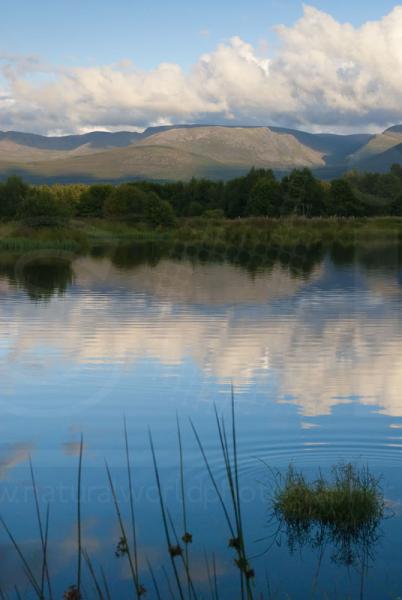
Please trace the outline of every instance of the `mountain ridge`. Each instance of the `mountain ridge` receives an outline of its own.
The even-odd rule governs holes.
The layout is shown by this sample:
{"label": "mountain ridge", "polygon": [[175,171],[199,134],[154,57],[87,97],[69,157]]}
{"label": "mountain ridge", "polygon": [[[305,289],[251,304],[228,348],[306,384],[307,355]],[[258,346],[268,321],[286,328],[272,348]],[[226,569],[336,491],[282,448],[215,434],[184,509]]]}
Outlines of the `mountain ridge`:
{"label": "mountain ridge", "polygon": [[295,168],[309,167],[324,179],[340,175],[349,170],[388,170],[393,161],[401,161],[399,147],[402,142],[402,125],[395,125],[378,134],[361,133],[345,135],[322,133],[312,133],[289,128],[270,126],[258,126],[183,124],[150,127],[141,132],[119,131],[113,132],[99,131],[63,136],[45,136],[38,134],[15,131],[0,131],[0,179],[16,172],[28,180],[40,182],[65,181],[115,181],[135,179],[165,180],[188,179],[192,177],[209,177],[215,179],[226,179],[247,172],[251,167],[270,168],[281,174]]}

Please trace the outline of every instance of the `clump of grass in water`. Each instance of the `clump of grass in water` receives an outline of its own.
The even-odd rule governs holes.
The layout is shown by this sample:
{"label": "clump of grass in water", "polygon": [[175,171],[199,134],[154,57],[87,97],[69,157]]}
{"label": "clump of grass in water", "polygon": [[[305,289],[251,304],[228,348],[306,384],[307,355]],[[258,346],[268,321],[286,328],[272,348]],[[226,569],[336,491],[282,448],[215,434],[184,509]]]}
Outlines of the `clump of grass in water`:
{"label": "clump of grass in water", "polygon": [[[384,512],[384,503],[378,480],[373,477],[367,469],[358,469],[350,465],[342,465],[334,468],[332,481],[328,482],[322,477],[310,484],[302,475],[290,467],[284,479],[280,480],[274,498],[274,512],[293,539],[304,536],[304,541],[309,541],[314,527],[318,532],[313,541],[324,546],[329,537],[338,545],[339,551],[350,561],[351,544],[364,550],[362,574],[367,562],[368,549]],[[226,502],[195,426],[191,424],[208,473],[219,500],[230,536],[229,544],[239,576],[238,599],[251,600],[258,598],[254,586],[254,570],[249,562],[241,508],[234,393],[232,389],[230,430],[215,409],[218,440],[230,495]],[[150,441],[152,458],[157,486],[168,559],[171,564],[172,579],[162,563],[160,572],[164,574],[171,597],[183,600],[195,600],[205,597],[196,590],[193,563],[190,559],[191,530],[187,504],[183,449],[180,424],[177,419],[177,431],[179,450],[179,466],[182,512],[179,533],[165,501],[158,462],[151,434]],[[126,525],[108,464],[105,465],[119,530],[116,557],[127,557],[133,589],[130,596],[139,600],[148,594],[142,583],[143,571],[140,566],[134,486],[126,422],[124,420],[124,439],[129,497],[129,525]],[[83,440],[81,435],[79,453],[77,487],[77,569],[71,576],[76,581],[64,593],[64,600],[76,600],[93,597],[110,600],[111,592],[102,566],[92,562],[82,534],[81,495],[83,456]],[[19,557],[34,595],[40,600],[53,599],[48,558],[49,522],[49,507],[44,520],[40,509],[33,466],[30,462],[31,476],[42,551],[42,563],[39,570],[30,565],[23,551],[2,517],[0,521]],[[215,557],[204,553],[211,599],[216,600],[220,597]],[[162,585],[150,562],[146,559],[156,599],[162,600]],[[88,595],[84,586],[84,578],[91,581],[95,595]],[[268,588],[268,599],[273,596]]]}
{"label": "clump of grass in water", "polygon": [[350,464],[333,467],[333,480],[328,482],[322,475],[315,481],[311,483],[307,481],[302,473],[296,471],[290,465],[283,484],[276,491],[274,501],[274,508],[277,514],[290,523],[301,523],[313,521],[320,524],[339,527],[352,532],[364,524],[375,522],[382,518],[384,511],[384,501],[378,480],[365,468],[360,469]]}
{"label": "clump of grass in water", "polygon": [[385,504],[379,480],[369,472],[368,468],[359,468],[349,464],[342,464],[332,468],[332,478],[328,481],[322,475],[314,482],[307,481],[303,474],[290,466],[285,477],[279,481],[273,500],[274,513],[288,537],[289,546],[292,550],[296,544],[312,543],[314,546],[321,545],[326,541],[331,541],[337,549],[333,559],[349,564],[355,562],[355,548],[367,547],[376,540],[378,526],[384,515]]}

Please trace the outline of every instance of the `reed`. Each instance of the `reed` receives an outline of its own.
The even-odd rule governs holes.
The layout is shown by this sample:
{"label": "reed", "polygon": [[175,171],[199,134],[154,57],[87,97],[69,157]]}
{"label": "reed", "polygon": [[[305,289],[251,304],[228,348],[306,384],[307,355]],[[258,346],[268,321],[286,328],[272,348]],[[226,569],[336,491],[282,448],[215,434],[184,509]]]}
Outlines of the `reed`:
{"label": "reed", "polygon": [[151,452],[158,492],[161,513],[168,553],[172,568],[180,600],[184,600],[184,593],[178,570],[176,563],[175,558],[182,555],[182,550],[179,544],[173,545],[169,529],[167,511],[164,502],[158,464],[151,431],[149,433],[149,437]]}
{"label": "reed", "polygon": [[109,484],[113,499],[116,514],[121,536],[116,555],[119,555],[119,551],[123,555],[127,555],[130,570],[134,587],[134,592],[138,600],[145,592],[145,590],[141,585],[139,581],[139,577],[134,564],[131,551],[128,542],[128,538],[117,496],[113,482],[110,469],[106,461],[105,464]]}
{"label": "reed", "polygon": [[[384,514],[384,502],[378,480],[366,468],[360,469],[351,465],[339,465],[333,468],[331,480],[321,476],[311,483],[302,474],[291,467],[284,476],[277,476],[272,501],[272,508],[278,523],[287,530],[288,538],[293,541],[300,532],[305,542],[312,527],[318,527],[321,537],[314,536],[313,543],[317,544],[317,539],[334,541],[350,559],[351,544],[361,544],[365,552]],[[174,600],[198,600],[205,597],[205,587],[200,590],[193,573],[194,566],[189,555],[189,545],[192,541],[192,535],[189,531],[189,518],[182,429],[177,416],[178,458],[181,514],[176,524],[166,503],[161,477],[161,473],[153,438],[149,431],[149,442],[162,522],[162,530],[171,570],[169,575],[163,560],[157,573],[146,556],[151,590],[146,590],[141,581],[145,576],[141,567],[132,465],[127,424],[125,418],[123,424],[124,448],[128,489],[129,527],[125,522],[110,469],[106,461],[106,473],[120,534],[117,555],[127,556],[132,590],[130,596],[139,600],[148,593],[148,597],[160,600],[170,597]],[[197,445],[223,514],[229,536],[228,546],[233,554],[233,563],[239,577],[237,599],[252,600],[270,599],[275,596],[267,576],[264,593],[255,589],[255,574],[247,551],[245,521],[241,504],[238,439],[234,393],[232,387],[229,424],[215,411],[217,446],[220,452],[225,478],[225,494],[215,475],[205,447],[194,424],[190,421]],[[77,520],[76,524],[77,547],[75,583],[64,592],[64,600],[98,599],[109,600],[115,597],[101,565],[95,566],[83,541],[82,520],[83,435],[80,439],[77,478]],[[43,519],[32,461],[29,463],[42,556],[40,573],[30,564],[22,548],[1,516],[0,521],[20,560],[32,593],[41,600],[57,597],[48,567],[49,509],[48,505]],[[210,600],[217,600],[227,597],[219,587],[215,554],[210,555],[205,551],[204,556]],[[84,585],[88,580],[91,586],[91,595]],[[330,533],[328,539],[321,536],[326,530]],[[0,589],[0,598],[8,596]],[[127,533],[131,527],[131,544]],[[362,564],[367,565],[366,553]]]}
{"label": "reed", "polygon": [[77,596],[78,600],[81,598],[81,576],[82,554],[82,535],[81,512],[81,495],[82,473],[83,444],[83,436],[82,434],[80,439],[79,456],[78,469],[77,492],[77,579],[76,584]]}

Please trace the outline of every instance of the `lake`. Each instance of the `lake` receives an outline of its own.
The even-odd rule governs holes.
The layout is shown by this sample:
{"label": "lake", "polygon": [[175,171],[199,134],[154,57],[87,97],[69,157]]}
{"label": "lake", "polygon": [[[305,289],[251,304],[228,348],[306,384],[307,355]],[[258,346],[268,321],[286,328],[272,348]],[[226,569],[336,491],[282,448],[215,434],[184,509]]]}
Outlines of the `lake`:
{"label": "lake", "polygon": [[[32,457],[42,515],[49,504],[49,569],[56,598],[75,582],[77,465],[81,432],[84,438],[82,481],[82,537],[96,571],[102,565],[114,598],[134,597],[127,558],[114,555],[121,535],[105,470],[105,458],[110,468],[121,510],[130,523],[123,422],[126,418],[132,462],[141,577],[150,598],[156,598],[147,565],[150,561],[165,599],[174,581],[166,548],[148,434],[153,436],[166,504],[182,536],[177,417],[182,433],[188,526],[194,538],[190,548],[191,570],[200,597],[211,598],[205,555],[214,560],[220,600],[236,599],[239,579],[228,544],[229,531],[188,419],[195,425],[223,495],[229,498],[213,408],[230,421],[231,389],[233,385],[236,416],[240,489],[248,550],[256,573],[255,590],[273,598],[396,598],[401,594],[402,478],[402,245],[392,237],[387,241],[263,251],[257,257],[234,249],[226,256],[141,244],[98,247],[82,257],[48,250],[0,257],[0,403],[1,407],[0,512],[34,571],[40,573],[41,548],[28,460]],[[386,501],[386,515],[368,548],[353,548],[353,556],[344,557],[336,540],[298,540],[292,549],[286,534],[272,517],[271,496],[277,478],[291,463],[312,479],[341,461],[367,467],[380,478]],[[9,594],[16,584],[23,598],[35,597],[25,577],[23,565],[5,531],[1,533],[0,589]],[[84,563],[84,597],[96,597],[89,571]]]}

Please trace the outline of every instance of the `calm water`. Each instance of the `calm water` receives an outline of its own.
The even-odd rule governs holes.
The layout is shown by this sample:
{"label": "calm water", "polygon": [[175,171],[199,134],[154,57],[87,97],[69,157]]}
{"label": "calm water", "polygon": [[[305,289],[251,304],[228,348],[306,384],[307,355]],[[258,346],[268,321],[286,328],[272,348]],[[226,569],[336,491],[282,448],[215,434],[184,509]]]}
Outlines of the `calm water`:
{"label": "calm water", "polygon": [[[20,257],[0,257],[0,381],[1,430],[0,494],[1,512],[32,565],[40,565],[40,551],[28,461],[32,455],[43,511],[50,504],[50,567],[57,598],[74,580],[76,558],[75,501],[79,434],[84,433],[83,506],[84,544],[96,565],[103,564],[115,598],[131,597],[127,560],[114,557],[119,531],[103,465],[105,457],[110,465],[125,515],[128,507],[123,446],[123,415],[127,419],[133,458],[141,563],[149,598],[154,598],[146,567],[146,557],[153,564],[162,588],[166,589],[162,566],[167,564],[148,438],[148,426],[153,432],[167,502],[175,519],[180,515],[176,413],[182,422],[190,528],[194,538],[191,560],[197,586],[209,590],[203,552],[215,553],[221,598],[231,600],[238,581],[231,552],[227,548],[228,533],[188,422],[189,416],[197,427],[219,482],[225,480],[213,416],[214,402],[219,412],[229,416],[231,382],[235,389],[242,496],[250,555],[256,555],[257,588],[266,591],[265,577],[277,598],[395,598],[402,594],[402,318],[402,251],[392,239],[389,244],[312,250],[257,257],[231,256],[231,260],[195,260],[150,247],[99,248],[89,256],[77,258],[50,252],[31,253]],[[285,535],[276,535],[276,523],[270,519],[270,496],[274,475],[261,461],[282,472],[291,462],[313,477],[341,460],[369,466],[381,479],[389,509],[369,553],[368,568],[362,570],[358,548],[355,565],[346,565],[331,542],[316,548],[307,542],[291,553]],[[0,585],[5,592],[17,584],[23,597],[30,597],[22,566],[5,533],[0,532]],[[86,578],[87,597],[94,597],[90,581]]]}

